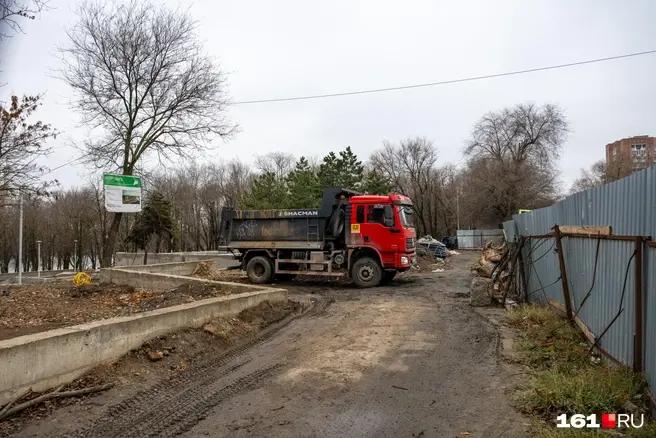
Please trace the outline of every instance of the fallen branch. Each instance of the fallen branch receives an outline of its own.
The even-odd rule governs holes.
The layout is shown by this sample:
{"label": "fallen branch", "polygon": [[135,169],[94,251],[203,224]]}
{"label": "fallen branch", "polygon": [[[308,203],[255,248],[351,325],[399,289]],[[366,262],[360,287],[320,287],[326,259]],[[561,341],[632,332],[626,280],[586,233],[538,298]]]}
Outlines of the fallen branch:
{"label": "fallen branch", "polygon": [[[23,410],[50,399],[71,397],[103,391],[115,386],[112,382],[107,384],[75,390],[60,392],[64,385],[59,386],[58,388],[51,392],[47,393],[23,403],[19,404],[14,407],[9,409],[3,408],[3,412],[0,415],[0,420],[1,420]],[[10,403],[13,404],[16,400]]]}
{"label": "fallen branch", "polygon": [[13,404],[26,395],[31,391],[29,389],[21,393],[16,397],[5,405],[1,410],[0,408],[0,420],[4,415],[9,409]]}

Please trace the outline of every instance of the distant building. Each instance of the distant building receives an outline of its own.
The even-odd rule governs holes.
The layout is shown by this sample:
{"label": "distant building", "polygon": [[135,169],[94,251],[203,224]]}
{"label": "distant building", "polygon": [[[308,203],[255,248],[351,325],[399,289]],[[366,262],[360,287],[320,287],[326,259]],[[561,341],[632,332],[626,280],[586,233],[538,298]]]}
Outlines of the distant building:
{"label": "distant building", "polygon": [[656,164],[656,137],[644,135],[621,139],[606,145],[606,159],[607,171],[613,179],[626,176],[637,170],[641,170],[650,166]]}

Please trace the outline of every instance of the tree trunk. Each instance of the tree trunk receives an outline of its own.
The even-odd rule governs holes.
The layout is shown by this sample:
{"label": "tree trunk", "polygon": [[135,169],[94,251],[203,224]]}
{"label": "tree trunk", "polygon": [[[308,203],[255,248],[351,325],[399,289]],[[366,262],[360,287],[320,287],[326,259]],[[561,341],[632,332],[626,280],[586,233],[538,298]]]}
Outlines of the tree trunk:
{"label": "tree trunk", "polygon": [[122,213],[114,213],[114,214],[110,228],[104,239],[102,259],[101,263],[101,267],[111,267],[112,259],[113,254],[116,240],[121,222],[122,217]]}

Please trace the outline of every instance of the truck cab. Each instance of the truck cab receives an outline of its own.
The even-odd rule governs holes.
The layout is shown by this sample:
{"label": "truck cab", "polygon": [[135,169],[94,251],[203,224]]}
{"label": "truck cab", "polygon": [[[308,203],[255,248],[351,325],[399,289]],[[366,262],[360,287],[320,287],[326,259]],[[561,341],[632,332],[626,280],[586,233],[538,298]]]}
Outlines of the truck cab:
{"label": "truck cab", "polygon": [[414,226],[412,203],[409,198],[396,194],[388,195],[363,195],[350,198],[346,242],[350,255],[350,259],[361,259],[365,257],[373,260],[361,261],[353,260],[351,276],[358,285],[365,286],[368,281],[377,282],[376,267],[371,263],[378,263],[382,269],[382,276],[381,281],[390,281],[397,273],[408,270],[414,261],[415,253],[416,234]]}
{"label": "truck cab", "polygon": [[221,234],[226,247],[236,255],[251,281],[255,283],[266,283],[276,279],[288,279],[300,274],[330,277],[344,277],[352,279],[355,284],[361,287],[377,286],[382,282],[391,281],[397,273],[410,269],[415,257],[416,233],[414,227],[412,203],[408,197],[399,194],[379,195],[364,195],[345,189],[328,187],[324,192],[321,206],[317,208],[282,210],[245,210],[223,209],[221,221]]}

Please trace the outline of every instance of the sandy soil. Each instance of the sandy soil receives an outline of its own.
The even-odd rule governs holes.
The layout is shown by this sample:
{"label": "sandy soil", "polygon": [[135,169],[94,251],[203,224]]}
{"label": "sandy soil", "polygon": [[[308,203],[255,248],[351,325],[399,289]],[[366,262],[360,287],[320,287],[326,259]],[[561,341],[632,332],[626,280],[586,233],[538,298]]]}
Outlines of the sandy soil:
{"label": "sandy soil", "polygon": [[60,327],[69,326],[95,320],[127,315],[232,293],[236,289],[225,285],[203,285],[196,283],[186,284],[169,291],[136,290],[132,287],[109,284],[93,284],[77,287],[72,285],[70,281],[57,281],[53,282],[5,287],[0,297],[0,339],[4,339]]}
{"label": "sandy soil", "polygon": [[315,299],[317,305],[303,316],[269,326],[253,341],[224,353],[210,352],[205,361],[190,361],[185,371],[131,386],[124,384],[79,404],[60,408],[47,418],[27,424],[16,433],[21,436],[171,436],[179,434],[188,437],[215,436],[258,436],[277,437],[300,436],[511,437],[524,436],[527,420],[510,407],[510,392],[515,383],[516,369],[499,355],[500,335],[495,321],[468,306],[467,291],[471,276],[469,268],[478,254],[465,253],[451,258],[451,269],[442,273],[422,272],[402,275],[389,285],[371,289],[358,289],[335,283],[294,281],[287,284],[292,297]]}

